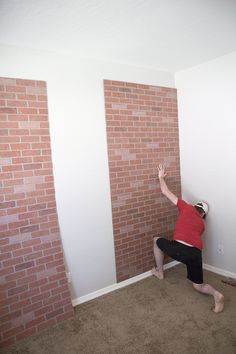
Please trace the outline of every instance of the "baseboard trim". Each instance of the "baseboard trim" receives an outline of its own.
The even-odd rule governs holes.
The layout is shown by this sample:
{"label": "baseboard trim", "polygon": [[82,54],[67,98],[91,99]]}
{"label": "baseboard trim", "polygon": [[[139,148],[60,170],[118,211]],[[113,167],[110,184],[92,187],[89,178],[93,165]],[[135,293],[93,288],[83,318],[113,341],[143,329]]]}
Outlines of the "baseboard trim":
{"label": "baseboard trim", "polygon": [[[111,292],[118,289],[122,288],[139,281],[148,277],[151,276],[151,271],[147,271],[147,272],[141,274],[121,282],[106,287],[99,290],[80,297],[72,300],[72,304],[74,307],[78,305],[96,298],[103,295]],[[164,270],[171,268],[180,263],[176,261],[172,261],[164,265]]]}
{"label": "baseboard trim", "polygon": [[[101,296],[134,283],[151,276],[151,271],[147,271],[147,272],[141,274],[121,282],[106,287],[99,290],[80,297],[72,300],[72,304],[74,307],[81,304]],[[204,269],[227,277],[236,278],[236,273],[230,272],[204,263],[203,266]],[[179,264],[179,262],[177,261],[172,261],[164,265],[164,270],[169,269]]]}
{"label": "baseboard trim", "polygon": [[203,266],[204,269],[207,270],[208,270],[217,274],[222,275],[227,277],[236,278],[236,273],[235,273],[225,270],[209,265],[204,263]]}

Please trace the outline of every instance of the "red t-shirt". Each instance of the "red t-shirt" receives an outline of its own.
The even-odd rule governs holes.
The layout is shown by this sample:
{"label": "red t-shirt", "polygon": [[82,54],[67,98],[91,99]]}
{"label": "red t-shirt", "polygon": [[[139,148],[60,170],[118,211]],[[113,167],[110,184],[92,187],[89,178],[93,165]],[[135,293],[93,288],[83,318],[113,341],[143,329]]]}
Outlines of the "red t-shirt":
{"label": "red t-shirt", "polygon": [[197,210],[191,205],[187,203],[183,200],[179,198],[177,202],[177,206],[179,211],[179,215],[177,221],[175,230],[173,240],[178,240],[183,241],[201,250],[203,246],[201,236],[204,232],[205,226],[204,222]]}

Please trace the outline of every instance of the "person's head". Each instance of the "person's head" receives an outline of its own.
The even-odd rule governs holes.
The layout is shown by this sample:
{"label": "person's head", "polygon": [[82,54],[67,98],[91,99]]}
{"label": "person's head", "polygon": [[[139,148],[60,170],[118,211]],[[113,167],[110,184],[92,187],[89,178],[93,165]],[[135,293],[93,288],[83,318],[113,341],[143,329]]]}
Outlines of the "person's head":
{"label": "person's head", "polygon": [[202,201],[197,203],[194,206],[195,208],[199,213],[203,219],[205,219],[207,214],[209,210],[208,204],[205,202]]}

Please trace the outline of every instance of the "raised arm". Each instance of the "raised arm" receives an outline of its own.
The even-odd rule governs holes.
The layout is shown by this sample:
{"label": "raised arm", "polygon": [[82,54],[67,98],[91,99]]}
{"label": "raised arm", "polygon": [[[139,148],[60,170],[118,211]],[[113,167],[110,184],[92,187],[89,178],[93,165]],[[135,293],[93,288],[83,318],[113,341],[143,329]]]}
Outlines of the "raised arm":
{"label": "raised arm", "polygon": [[160,164],[158,167],[158,175],[160,183],[161,190],[164,195],[174,204],[177,205],[177,203],[178,199],[176,195],[175,195],[169,190],[165,181],[166,174],[165,167],[164,165]]}

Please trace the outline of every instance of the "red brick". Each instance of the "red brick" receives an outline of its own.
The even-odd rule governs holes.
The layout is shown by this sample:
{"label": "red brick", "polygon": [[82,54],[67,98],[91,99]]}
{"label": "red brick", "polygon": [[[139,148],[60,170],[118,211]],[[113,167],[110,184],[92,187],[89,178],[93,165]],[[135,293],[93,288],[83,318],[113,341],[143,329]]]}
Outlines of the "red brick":
{"label": "red brick", "polygon": [[29,305],[30,306],[23,307],[23,313],[27,313],[30,312],[35,311],[40,308],[42,307],[42,301],[39,301],[39,302]]}
{"label": "red brick", "polygon": [[31,170],[40,169],[42,168],[42,164],[40,163],[34,163],[30,164],[25,164],[23,168],[25,169],[23,170]]}
{"label": "red brick", "polygon": [[18,185],[22,185],[23,183],[23,179],[15,179],[13,180],[8,180],[4,181],[4,187],[14,186]]}
{"label": "red brick", "polygon": [[65,273],[63,272],[64,273],[59,273],[55,275],[53,275],[49,277],[50,281],[54,281],[62,279],[66,279],[67,282],[67,279]]}
{"label": "red brick", "polygon": [[[173,131],[166,113],[172,114],[172,106],[167,107],[167,102],[171,105],[171,101],[164,101],[167,97],[168,93],[177,95],[172,89],[130,83],[110,82],[105,81],[105,102],[110,175],[115,249],[118,281],[123,280],[145,271],[152,266],[153,259],[152,250],[152,235],[164,232],[166,227],[169,231],[170,222],[172,226],[177,215],[170,210],[167,219],[165,207],[156,208],[156,190],[158,183],[153,184],[154,166],[161,162],[167,163],[171,174],[173,170],[179,178],[178,151],[178,145],[171,147],[167,145],[161,150],[161,146],[166,135],[173,136],[172,144],[178,137],[178,130]],[[177,109],[171,118],[178,123]],[[180,194],[180,183],[178,178],[176,193]],[[142,256],[136,263],[135,258],[142,250]],[[170,155],[173,162],[171,166],[168,160]],[[141,243],[137,235],[142,235]],[[156,222],[162,218],[165,222]],[[125,198],[120,197],[126,192]],[[123,212],[122,219],[118,216]],[[123,263],[126,267],[121,269]],[[117,90],[121,95],[116,95]],[[137,182],[143,183],[137,186]],[[143,206],[141,211],[139,205]],[[132,178],[135,183],[131,183]]]}
{"label": "red brick", "polygon": [[34,266],[34,261],[28,261],[30,262],[20,263],[22,264],[17,264],[15,267],[15,271],[17,271],[30,268]]}
{"label": "red brick", "polygon": [[3,333],[3,338],[6,339],[19,333],[20,331],[21,333],[24,329],[24,326],[22,325],[20,326],[19,326]]}
{"label": "red brick", "polygon": [[40,309],[36,311],[35,310],[35,314],[37,317],[45,314],[52,311],[53,309],[52,305],[48,305],[50,306],[45,306]]}
{"label": "red brick", "polygon": [[15,194],[8,195],[4,198],[8,201],[11,200],[15,200],[24,199],[25,197],[25,193],[13,193]]}
{"label": "red brick", "polygon": [[68,290],[66,291],[64,291],[61,295],[63,299],[68,298],[70,298],[71,294],[70,296],[70,291]]}
{"label": "red brick", "polygon": [[31,218],[30,220],[30,224],[40,224],[44,222],[47,222],[48,220],[48,216],[42,216],[40,217]]}
{"label": "red brick", "polygon": [[[26,115],[12,114],[13,115],[9,115],[8,118],[9,121],[15,121],[17,122],[22,121],[26,121],[28,120],[28,116]],[[13,139],[12,136],[11,139]]]}
{"label": "red brick", "polygon": [[2,92],[0,94],[0,99],[15,99],[15,97],[16,97],[14,93],[10,93]]}
{"label": "red brick", "polygon": [[16,280],[20,279],[21,278],[25,277],[25,271],[21,271],[23,272],[19,272],[11,274],[6,276],[6,280],[10,282]]}
{"label": "red brick", "polygon": [[36,216],[37,214],[37,212],[27,212],[29,213],[18,214],[19,220],[23,220],[21,219],[25,220],[23,219],[28,219]]}
{"label": "red brick", "polygon": [[[31,298],[32,303],[37,302],[41,300],[44,300],[50,297],[51,296],[50,292],[45,292],[43,293],[42,293],[39,295],[32,297],[32,300]],[[36,315],[38,315],[37,313]]]}
{"label": "red brick", "polygon": [[36,81],[32,80],[16,79],[16,85],[25,86],[31,86],[35,87],[36,85]]}
{"label": "red brick", "polygon": [[60,308],[58,309],[46,314],[46,318],[49,319],[53,317],[57,317],[55,316],[62,314],[64,312],[63,309],[64,308]]}
{"label": "red brick", "polygon": [[39,316],[41,317],[37,317],[36,319],[29,322],[25,324],[26,329],[27,328],[31,328],[31,327],[36,325],[45,321],[45,317],[43,316]]}
{"label": "red brick", "polygon": [[26,298],[29,297],[39,294],[40,292],[39,288],[34,288],[36,289],[31,289],[20,294],[20,298],[21,300]]}
{"label": "red brick", "polygon": [[0,276],[6,275],[10,274],[14,272],[14,268],[12,267],[6,267],[8,268],[1,269],[0,272]]}
{"label": "red brick", "polygon": [[53,296],[54,295],[61,294],[62,296],[63,291],[67,291],[68,290],[68,286],[66,285],[62,285],[64,286],[60,286],[55,289],[54,288],[51,292]]}
{"label": "red brick", "polygon": [[48,269],[54,267],[59,266],[64,264],[64,260],[63,259],[59,259],[59,260],[54,261],[46,264],[46,268]]}
{"label": "red brick", "polygon": [[[1,261],[11,258],[11,253],[6,251],[5,252],[4,254],[2,250],[2,253],[0,253],[0,261]],[[5,231],[1,233],[0,234],[1,237],[6,237],[6,233]]]}
{"label": "red brick", "polygon": [[9,201],[11,202],[6,202],[0,203],[0,209],[4,209],[12,207],[15,207],[15,201]]}
{"label": "red brick", "polygon": [[9,260],[3,261],[3,266],[5,267],[17,264],[23,262],[23,257],[15,257],[17,258],[13,258]]}
{"label": "red brick", "polygon": [[34,150],[30,149],[32,150],[26,150],[22,151],[22,156],[31,156],[40,155],[40,150]]}
{"label": "red brick", "polygon": [[18,94],[16,95],[18,96],[16,96],[18,100],[28,100],[26,101],[32,100],[36,100],[37,98],[37,96],[35,95]]}
{"label": "red brick", "polygon": [[42,257],[43,256],[43,252],[41,251],[37,251],[39,252],[34,252],[24,256],[24,260],[26,261],[31,260]]}
{"label": "red brick", "polygon": [[43,114],[48,114],[48,109],[39,108],[38,110],[39,114],[45,115]]}
{"label": "red brick", "polygon": [[29,287],[32,288],[38,287],[44,285],[48,283],[48,279],[46,278],[46,274],[45,277],[43,279],[39,280],[37,280],[29,284]]}
{"label": "red brick", "polygon": [[43,101],[30,101],[32,102],[28,102],[30,108],[31,107],[36,107],[43,108],[47,108],[47,102]]}
{"label": "red brick", "polygon": [[46,90],[47,85],[45,81],[37,81],[36,84],[37,87],[45,88]]}
{"label": "red brick", "polygon": [[45,266],[43,265],[42,265],[28,269],[27,273],[28,275],[31,274],[37,273],[42,271],[45,270]]}
{"label": "red brick", "polygon": [[28,226],[20,228],[20,232],[23,233],[31,232],[35,231],[39,229],[39,226],[38,225],[34,225],[32,226]]}
{"label": "red brick", "polygon": [[32,276],[27,276],[18,280],[17,281],[17,285],[29,284],[34,281],[36,281],[37,277],[37,275],[30,275]]}
{"label": "red brick", "polygon": [[29,118],[30,121],[47,121],[48,119],[46,115],[41,115],[37,114],[39,115],[30,115]]}
{"label": "red brick", "polygon": [[17,143],[15,144],[11,144],[11,149],[14,150],[23,150],[28,149],[30,148],[30,144],[26,143]]}
{"label": "red brick", "polygon": [[24,199],[17,201],[17,206],[27,205],[31,205],[36,203],[36,199],[34,198],[27,198],[29,199]]}
{"label": "red brick", "polygon": [[41,101],[47,101],[47,96],[43,95],[38,95],[38,100]]}
{"label": "red brick", "polygon": [[41,242],[41,239],[32,239],[22,242],[22,246],[25,247],[27,247],[36,245],[41,244],[42,240]]}
{"label": "red brick", "polygon": [[[10,312],[9,306],[4,306],[6,307],[2,307],[1,310],[1,316],[5,316],[9,314]],[[4,321],[5,323],[5,320]]]}
{"label": "red brick", "polygon": [[3,121],[7,121],[7,114],[0,114],[0,121],[5,122]]}
{"label": "red brick", "polygon": [[74,310],[72,310],[64,314],[57,316],[57,318],[56,318],[58,323],[62,321],[67,320],[73,318],[74,314]]}
{"label": "red brick", "polygon": [[7,296],[9,295],[5,295],[8,297],[0,302],[1,311],[2,313],[2,308],[16,302],[17,300],[18,302],[18,297],[17,295],[9,297]]}
{"label": "red brick", "polygon": [[52,247],[51,242],[47,242],[49,243],[43,243],[45,244],[38,245],[34,247],[34,251],[38,251],[48,249]]}
{"label": "red brick", "polygon": [[68,302],[68,298],[66,298],[58,302],[54,303],[54,307],[55,311],[56,309],[64,307],[63,308],[65,313],[66,309],[66,305],[68,305],[68,303],[71,310],[72,305],[70,297]]}
{"label": "red brick", "polygon": [[38,136],[23,136],[25,137],[21,137],[21,142],[30,142],[30,143],[34,142],[38,142],[40,141],[40,137]]}
{"label": "red brick", "polygon": [[45,264],[49,262],[54,260],[53,256],[46,256],[41,258],[40,257],[37,261],[36,259],[36,263],[37,265],[44,264]]}
{"label": "red brick", "polygon": [[17,113],[17,109],[16,108],[4,107],[0,107],[0,114],[2,113],[11,114],[15,114]]}
{"label": "red brick", "polygon": [[29,135],[29,130],[27,129],[10,129],[9,131],[9,135],[15,136],[18,135],[18,136],[25,135]]}
{"label": "red brick", "polygon": [[4,284],[0,284],[0,291],[4,290],[5,291],[8,289],[10,289],[16,286],[16,281],[11,281],[7,282],[7,280]]}
{"label": "red brick", "polygon": [[8,291],[8,295],[10,296],[21,293],[26,290],[28,289],[28,285],[25,285],[11,289]]}
{"label": "red brick", "polygon": [[31,132],[32,135],[48,135],[49,133],[48,129],[32,129]]}
{"label": "red brick", "polygon": [[[4,238],[6,239],[0,239],[0,246],[9,244],[9,239],[8,239]],[[6,231],[7,229],[7,225],[0,225],[0,231]]]}
{"label": "red brick", "polygon": [[23,164],[28,163],[28,164],[32,162],[32,158],[30,157],[15,157],[12,159],[12,163],[16,164],[20,163],[18,164]]}
{"label": "red brick", "polygon": [[58,283],[56,282],[52,282],[52,283],[42,286],[40,287],[42,288],[40,288],[42,292],[49,290],[50,290],[54,289],[58,287]]}
{"label": "red brick", "polygon": [[[1,247],[1,251],[4,252],[13,251],[13,255],[15,251],[16,252],[15,250],[19,249],[22,246],[19,244],[11,244],[3,247]],[[4,231],[3,234],[5,236],[9,233],[6,231]],[[13,233],[15,233],[15,230],[13,230]]]}
{"label": "red brick", "polygon": [[4,332],[2,345],[6,345],[12,341],[21,339],[59,322],[67,309],[66,304],[69,292],[61,250],[61,244],[56,207],[50,143],[46,89],[46,83],[41,81],[0,78],[0,103],[2,114],[0,118],[0,126],[2,158],[2,168],[0,176],[2,179],[0,201],[0,215],[4,221],[0,227],[0,238],[1,252],[0,257],[2,267],[0,271],[1,276],[5,278],[5,283],[0,286],[2,302],[0,302],[3,325],[0,329]]}
{"label": "red brick", "polygon": [[[28,224],[28,220],[23,220],[25,221],[21,221],[10,223],[9,224],[9,229],[14,229],[22,227]],[[21,232],[21,229],[20,230]]]}
{"label": "red brick", "polygon": [[26,306],[30,304],[30,299],[26,299],[21,301],[11,304],[13,305],[10,305],[10,310],[13,311],[21,308]]}
{"label": "red brick", "polygon": [[12,107],[27,107],[27,102],[23,101],[13,100],[8,100],[7,102],[7,106]]}
{"label": "red brick", "polygon": [[13,256],[16,257],[24,255],[31,254],[32,252],[32,248],[30,247],[22,249],[21,249],[13,252]]}
{"label": "red brick", "polygon": [[27,114],[31,115],[32,114],[36,114],[38,113],[37,109],[33,108],[18,108],[18,113],[21,114]]}

